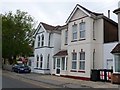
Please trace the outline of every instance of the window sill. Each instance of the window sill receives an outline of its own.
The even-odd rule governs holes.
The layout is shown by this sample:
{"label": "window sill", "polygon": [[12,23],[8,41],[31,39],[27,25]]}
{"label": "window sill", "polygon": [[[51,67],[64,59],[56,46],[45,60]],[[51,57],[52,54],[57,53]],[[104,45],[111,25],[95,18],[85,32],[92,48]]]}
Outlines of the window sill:
{"label": "window sill", "polygon": [[70,42],[76,42],[78,40],[73,40]]}
{"label": "window sill", "polygon": [[79,39],[79,41],[82,41],[87,39]]}
{"label": "window sill", "polygon": [[85,71],[80,71],[82,70],[78,71],[80,73],[85,73]]}
{"label": "window sill", "polygon": [[77,70],[70,70],[70,72],[77,72]]}

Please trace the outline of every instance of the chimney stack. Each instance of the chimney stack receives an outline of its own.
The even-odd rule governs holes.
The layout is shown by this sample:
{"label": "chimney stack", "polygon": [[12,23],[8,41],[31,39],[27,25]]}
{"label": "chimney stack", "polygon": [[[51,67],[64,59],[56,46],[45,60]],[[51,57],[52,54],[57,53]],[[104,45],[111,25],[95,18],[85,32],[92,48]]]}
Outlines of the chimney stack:
{"label": "chimney stack", "polygon": [[118,8],[120,8],[120,0],[118,3]]}
{"label": "chimney stack", "polygon": [[110,10],[108,10],[108,18],[110,18]]}

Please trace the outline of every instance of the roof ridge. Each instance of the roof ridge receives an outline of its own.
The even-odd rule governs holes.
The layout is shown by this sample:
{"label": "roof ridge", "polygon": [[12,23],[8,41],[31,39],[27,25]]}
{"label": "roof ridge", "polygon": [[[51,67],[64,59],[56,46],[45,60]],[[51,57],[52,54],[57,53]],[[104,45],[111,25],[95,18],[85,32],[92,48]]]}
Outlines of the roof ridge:
{"label": "roof ridge", "polygon": [[90,10],[86,8],[79,4],[75,5],[78,6],[79,6],[83,9],[90,13],[97,15],[101,15],[103,13],[99,13],[93,12]]}
{"label": "roof ridge", "polygon": [[39,23],[43,24],[53,27],[57,27],[43,22],[42,22]]}

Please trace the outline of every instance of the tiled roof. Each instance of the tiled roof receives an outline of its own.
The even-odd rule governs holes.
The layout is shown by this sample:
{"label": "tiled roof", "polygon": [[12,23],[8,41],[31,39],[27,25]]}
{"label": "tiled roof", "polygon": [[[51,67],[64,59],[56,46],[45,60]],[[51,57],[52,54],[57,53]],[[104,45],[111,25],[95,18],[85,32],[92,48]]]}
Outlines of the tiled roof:
{"label": "tiled roof", "polygon": [[56,27],[42,22],[41,23],[46,30],[52,30]]}
{"label": "tiled roof", "polygon": [[61,25],[54,26],[41,22],[41,23],[46,30],[54,31],[56,31],[54,30],[59,31],[63,29],[66,28],[67,25],[59,26]]}
{"label": "tiled roof", "polygon": [[62,50],[60,51],[53,56],[64,56],[68,55],[67,50]]}
{"label": "tiled roof", "polygon": [[119,42],[111,52],[112,53],[120,53],[120,44]]}

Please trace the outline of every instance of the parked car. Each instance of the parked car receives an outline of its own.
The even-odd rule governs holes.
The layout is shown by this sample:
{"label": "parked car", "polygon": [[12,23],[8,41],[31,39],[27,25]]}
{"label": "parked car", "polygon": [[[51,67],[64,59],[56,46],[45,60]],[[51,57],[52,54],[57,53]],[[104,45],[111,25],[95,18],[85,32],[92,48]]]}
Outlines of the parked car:
{"label": "parked car", "polygon": [[13,64],[12,71],[19,73],[30,73],[31,71],[30,67],[24,64],[15,64],[14,66]]}

